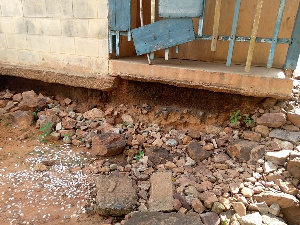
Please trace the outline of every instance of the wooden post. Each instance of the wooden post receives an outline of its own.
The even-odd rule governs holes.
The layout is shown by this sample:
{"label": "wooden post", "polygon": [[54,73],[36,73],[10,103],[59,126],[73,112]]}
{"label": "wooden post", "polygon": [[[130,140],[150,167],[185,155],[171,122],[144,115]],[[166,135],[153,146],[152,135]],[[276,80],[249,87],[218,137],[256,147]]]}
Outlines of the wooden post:
{"label": "wooden post", "polygon": [[[141,26],[144,26],[143,13],[143,0],[140,0],[140,14]],[[152,63],[150,58],[150,54],[148,52],[147,56],[149,65],[153,64]]]}
{"label": "wooden post", "polygon": [[218,36],[219,23],[221,8],[222,0],[216,0],[215,13],[214,18],[214,22],[213,31],[211,47],[211,51],[216,51],[216,47]]}
{"label": "wooden post", "polygon": [[263,3],[263,0],[258,0],[255,17],[254,20],[251,36],[250,44],[249,47],[247,59],[245,71],[248,72],[250,71],[250,69],[252,61],[255,44],[257,35],[257,31],[258,29],[261,12]]}

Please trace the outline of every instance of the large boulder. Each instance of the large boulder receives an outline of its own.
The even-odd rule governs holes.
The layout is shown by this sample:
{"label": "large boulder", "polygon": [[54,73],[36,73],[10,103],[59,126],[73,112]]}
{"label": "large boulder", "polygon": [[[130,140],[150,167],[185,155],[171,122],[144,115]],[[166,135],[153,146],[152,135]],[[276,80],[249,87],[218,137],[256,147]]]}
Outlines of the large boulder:
{"label": "large boulder", "polygon": [[204,150],[202,145],[198,142],[192,142],[187,146],[187,150],[190,157],[198,163],[199,163],[204,160],[211,156],[212,152],[213,151],[210,151]]}
{"label": "large boulder", "polygon": [[274,129],[269,133],[269,137],[291,142],[295,143],[299,141],[300,141],[300,132],[292,132],[284,130],[278,129]]}

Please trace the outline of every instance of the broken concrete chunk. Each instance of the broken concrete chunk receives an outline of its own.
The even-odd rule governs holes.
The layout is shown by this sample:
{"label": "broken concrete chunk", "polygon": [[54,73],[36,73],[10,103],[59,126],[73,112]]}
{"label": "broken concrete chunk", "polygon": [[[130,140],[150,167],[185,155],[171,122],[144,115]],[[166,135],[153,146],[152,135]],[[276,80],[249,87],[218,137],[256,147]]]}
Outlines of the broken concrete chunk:
{"label": "broken concrete chunk", "polygon": [[137,190],[131,178],[124,176],[111,175],[111,176],[102,175],[97,177],[95,181],[97,189],[96,204],[95,210],[98,214],[106,216],[121,216],[129,213],[135,209],[137,202],[138,197],[137,196]]}

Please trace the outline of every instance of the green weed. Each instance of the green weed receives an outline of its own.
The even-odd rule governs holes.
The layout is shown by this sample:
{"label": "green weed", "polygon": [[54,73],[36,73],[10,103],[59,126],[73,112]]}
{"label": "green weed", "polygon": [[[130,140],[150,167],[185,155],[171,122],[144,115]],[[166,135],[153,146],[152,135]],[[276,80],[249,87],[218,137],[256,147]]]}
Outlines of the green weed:
{"label": "green weed", "polygon": [[144,152],[145,151],[140,150],[142,151],[138,151],[140,152],[136,155],[135,154],[135,158],[137,162],[140,161],[141,158],[143,158]]}
{"label": "green weed", "polygon": [[51,134],[52,130],[52,123],[48,122],[47,124],[40,128],[40,130],[42,133],[40,136],[40,141],[44,143],[48,142],[47,141],[46,138]]}
{"label": "green weed", "polygon": [[238,110],[232,114],[230,118],[230,122],[233,124],[236,124],[238,120],[239,121],[241,119],[241,115],[238,114],[240,114],[240,110]]}

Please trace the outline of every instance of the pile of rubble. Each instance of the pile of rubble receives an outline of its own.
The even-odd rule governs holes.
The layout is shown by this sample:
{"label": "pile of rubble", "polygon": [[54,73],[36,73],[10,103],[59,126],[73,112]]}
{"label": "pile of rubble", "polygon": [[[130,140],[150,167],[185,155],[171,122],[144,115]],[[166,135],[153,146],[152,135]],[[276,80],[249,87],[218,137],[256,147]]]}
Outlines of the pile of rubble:
{"label": "pile of rubble", "polygon": [[[300,131],[299,85],[295,86],[293,99],[286,101],[279,101],[267,98],[256,111],[240,118],[238,115],[220,125],[208,125],[203,129],[182,129],[137,121],[126,105],[94,107],[88,109],[72,99],[54,99],[37,94],[32,91],[14,94],[8,91],[0,93],[0,119],[11,121],[14,127],[21,129],[34,125],[41,130],[41,141],[62,139],[64,143],[87,147],[87,149],[95,159],[85,166],[86,171],[97,175],[95,181],[97,192],[94,202],[90,203],[95,212],[108,217],[107,224],[117,222],[116,216],[125,216],[120,224],[195,224],[216,225],[220,224],[251,225],[300,224]],[[125,161],[116,161],[114,155],[125,154]],[[140,114],[146,114],[149,107],[145,103]],[[29,134],[25,132],[20,138],[25,140]]]}

